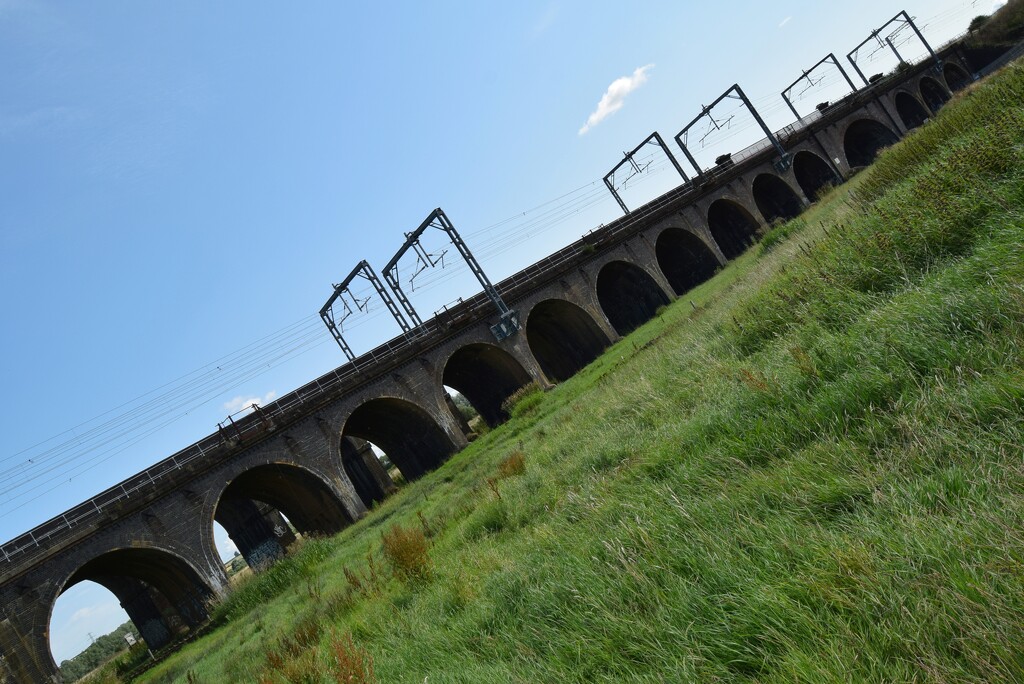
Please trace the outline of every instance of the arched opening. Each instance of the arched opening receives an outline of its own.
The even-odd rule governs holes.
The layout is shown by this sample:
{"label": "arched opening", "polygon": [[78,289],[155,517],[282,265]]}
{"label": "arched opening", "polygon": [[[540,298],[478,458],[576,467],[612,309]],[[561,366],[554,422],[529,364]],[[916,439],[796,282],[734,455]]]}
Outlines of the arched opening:
{"label": "arched opening", "polygon": [[390,397],[369,400],[357,408],[346,421],[343,431],[343,437],[356,437],[379,447],[407,481],[418,478],[441,465],[456,449],[453,442],[427,411],[409,401]]}
{"label": "arched opening", "polygon": [[566,380],[597,358],[611,342],[588,313],[574,304],[560,299],[549,299],[536,304],[529,314],[526,327],[528,344],[543,371],[552,381],[559,382]]}
{"label": "arched opening", "polygon": [[882,149],[898,142],[898,137],[887,127],[872,119],[861,119],[854,122],[848,127],[844,137],[844,150],[849,165],[854,168],[867,166],[872,163],[875,158]]}
{"label": "arched opening", "polygon": [[932,113],[937,113],[950,97],[948,93],[940,83],[931,77],[925,76],[920,79],[920,89],[922,98]]}
{"label": "arched opening", "polygon": [[[94,593],[96,603],[79,608],[78,615],[92,620],[102,614],[111,615],[120,624],[121,613],[117,609],[118,604],[150,649],[156,651],[205,622],[215,594],[188,562],[172,553],[152,548],[130,548],[107,552],[87,562],[72,575],[61,589],[61,596],[71,596],[79,586]],[[54,630],[49,629],[51,653],[54,657],[64,659],[64,654],[54,647]],[[94,628],[100,635],[110,631],[110,626],[97,619]],[[50,616],[51,626],[59,612],[55,604]]]}
{"label": "arched opening", "polygon": [[506,399],[523,386],[527,385],[533,380],[523,367],[511,354],[493,344],[475,343],[460,348],[451,355],[446,363],[443,374],[443,384],[457,391],[467,399],[486,424],[493,427],[508,419],[508,415],[502,406]]}
{"label": "arched opening", "polygon": [[396,490],[394,483],[381,463],[369,442],[351,437],[346,437],[341,440],[341,458],[344,470],[364,506],[370,508],[374,503],[381,501]]}
{"label": "arched opening", "polygon": [[671,301],[650,275],[635,265],[624,261],[612,261],[603,266],[598,275],[596,289],[600,305],[612,326],[620,336],[625,336],[655,316],[659,307],[666,305]]}
{"label": "arched opening", "polygon": [[[127,622],[135,639],[141,637],[137,627],[133,624],[116,596],[103,586],[90,580],[85,580],[66,588],[56,600],[52,609],[47,633],[50,653],[54,662],[61,671],[64,681],[77,681],[92,667],[72,660],[87,649],[94,640],[101,640],[112,646],[104,635],[112,633]],[[9,681],[2,677],[8,672],[0,665],[0,681]],[[122,640],[115,644],[121,648],[127,648],[127,644]]]}
{"label": "arched opening", "polygon": [[303,535],[326,535],[335,534],[351,523],[352,519],[342,503],[328,485],[316,475],[296,465],[274,463],[252,467],[238,476],[224,489],[213,517],[226,531],[250,567],[256,570],[264,568],[282,556],[295,538],[292,527]]}
{"label": "arched opening", "polygon": [[969,73],[957,64],[952,62],[946,62],[943,68],[943,76],[947,86],[951,92],[956,92],[969,85],[972,79]]}
{"label": "arched opening", "polygon": [[930,117],[929,113],[917,99],[908,93],[901,91],[895,95],[894,101],[897,112],[904,126],[909,130],[916,128],[923,124]]}
{"label": "arched opening", "polygon": [[742,254],[754,241],[758,225],[757,221],[747,210],[737,203],[726,199],[719,199],[712,203],[708,211],[708,223],[711,234],[725,257],[731,260]]}
{"label": "arched opening", "polygon": [[806,197],[812,201],[816,201],[819,195],[823,190],[839,181],[831,167],[817,155],[805,150],[795,153],[793,160],[794,174],[798,184]]}
{"label": "arched opening", "polygon": [[719,265],[718,261],[710,248],[699,238],[689,231],[674,227],[664,230],[658,237],[655,247],[658,264],[676,295],[681,295],[713,276]]}
{"label": "arched opening", "polygon": [[752,186],[752,193],[757,207],[766,222],[770,224],[777,219],[789,220],[799,215],[804,210],[800,199],[787,183],[777,176],[765,173],[757,176],[754,180]]}

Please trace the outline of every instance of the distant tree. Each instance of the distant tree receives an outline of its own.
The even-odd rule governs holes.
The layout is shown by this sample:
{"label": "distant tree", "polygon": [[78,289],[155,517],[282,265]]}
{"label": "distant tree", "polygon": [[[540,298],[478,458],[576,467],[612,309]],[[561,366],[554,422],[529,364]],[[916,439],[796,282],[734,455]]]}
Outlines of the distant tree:
{"label": "distant tree", "polygon": [[465,419],[469,421],[476,417],[479,414],[466,397],[459,393],[455,393],[452,397],[453,402]]}
{"label": "distant tree", "polygon": [[130,632],[137,635],[131,622],[126,622],[110,633],[99,637],[88,647],[78,655],[61,663],[60,670],[65,681],[71,682],[76,681],[95,669],[114,656],[128,648],[123,634]]}
{"label": "distant tree", "polygon": [[979,15],[972,19],[968,27],[968,31],[972,33],[976,31],[982,27],[987,21],[989,19],[989,15]]}

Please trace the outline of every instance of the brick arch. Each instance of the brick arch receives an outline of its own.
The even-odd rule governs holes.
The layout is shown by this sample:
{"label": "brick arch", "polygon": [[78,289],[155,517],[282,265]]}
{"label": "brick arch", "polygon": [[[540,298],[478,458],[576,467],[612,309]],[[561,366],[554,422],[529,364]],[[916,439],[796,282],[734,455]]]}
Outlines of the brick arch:
{"label": "brick arch", "polygon": [[728,197],[720,197],[711,203],[707,208],[706,219],[709,230],[714,240],[725,257],[730,260],[739,256],[750,246],[754,243],[759,224],[756,218],[743,204],[736,200]]}
{"label": "brick arch", "polygon": [[494,344],[486,342],[470,342],[459,347],[446,357],[442,373],[442,383],[458,391],[469,401],[487,424],[493,427],[508,419],[508,415],[503,406],[505,400],[522,387],[531,383],[533,379],[521,362],[511,353]]}
{"label": "brick arch", "polygon": [[176,637],[199,626],[208,619],[210,605],[220,597],[216,589],[184,553],[168,547],[153,545],[117,545],[93,554],[86,560],[77,564],[54,583],[55,591],[51,597],[40,602],[47,630],[34,633],[41,642],[36,644],[41,666],[56,675],[58,671],[49,643],[49,627],[57,600],[70,588],[85,581],[92,581],[104,587],[117,598],[133,623],[153,650],[161,648]]}
{"label": "brick arch", "polygon": [[798,194],[787,182],[777,175],[772,173],[761,173],[756,176],[751,184],[751,195],[765,222],[769,224],[778,219],[789,220],[799,215],[803,210],[803,205]]}
{"label": "brick arch", "polygon": [[681,295],[712,277],[721,265],[712,248],[702,236],[687,228],[675,224],[671,224],[664,227],[659,233],[655,242],[655,255],[658,266],[676,295]]}
{"label": "brick arch", "polygon": [[218,495],[208,522],[211,531],[214,520],[222,525],[252,568],[261,569],[283,556],[287,547],[294,539],[288,521],[303,535],[329,535],[337,533],[353,522],[354,518],[327,477],[308,467],[286,460],[279,459],[252,465],[238,472],[225,485]]}
{"label": "brick arch", "polygon": [[948,90],[952,92],[956,92],[964,88],[972,82],[972,78],[969,72],[960,65],[955,62],[946,61],[943,66],[942,73],[943,79]]}
{"label": "brick arch", "polygon": [[849,122],[845,128],[842,139],[843,151],[849,166],[853,168],[866,166],[873,162],[875,158],[882,149],[898,142],[899,136],[887,126],[873,117],[862,117]]}
{"label": "brick arch", "polygon": [[380,396],[363,401],[347,415],[341,431],[341,437],[354,437],[371,443],[381,448],[407,481],[415,479],[438,467],[459,448],[431,412],[417,403],[397,396]]}
{"label": "brick arch", "polygon": [[898,90],[893,95],[893,104],[899,118],[902,123],[907,130],[911,130],[920,126],[930,117],[930,112],[920,101],[916,96],[904,90]]}
{"label": "brick arch", "polygon": [[596,280],[595,289],[599,304],[606,317],[619,336],[625,336],[653,317],[659,307],[669,304],[670,300],[651,274],[635,263],[624,260],[612,260],[602,265]]}
{"label": "brick arch", "polygon": [[919,89],[922,99],[928,108],[933,114],[938,112],[950,98],[949,92],[945,88],[937,79],[927,75],[923,75],[919,81]]}
{"label": "brick arch", "polygon": [[795,180],[806,198],[812,202],[817,200],[819,194],[827,187],[841,182],[841,180],[827,161],[816,153],[808,150],[799,150],[794,154],[792,167]]}
{"label": "brick arch", "polygon": [[597,358],[611,342],[592,316],[580,306],[562,298],[549,298],[536,303],[531,308],[526,319],[525,327],[528,344],[541,369],[550,380],[557,382],[566,380]]}

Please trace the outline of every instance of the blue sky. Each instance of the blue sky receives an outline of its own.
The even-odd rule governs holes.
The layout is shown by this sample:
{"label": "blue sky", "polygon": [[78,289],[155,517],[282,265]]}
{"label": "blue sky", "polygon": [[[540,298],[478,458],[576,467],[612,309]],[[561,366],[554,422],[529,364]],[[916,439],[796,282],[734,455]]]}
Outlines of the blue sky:
{"label": "blue sky", "polygon": [[[35,0],[0,0],[0,283],[4,298],[1,428],[7,440],[0,457],[0,537],[7,540],[213,431],[225,415],[255,399],[267,402],[345,361],[315,315],[332,287],[363,257],[379,269],[434,207],[443,207],[495,282],[621,213],[598,180],[631,148],[656,129],[669,141],[707,103],[738,81],[774,129],[792,122],[777,93],[830,50],[842,55],[903,7],[916,17],[935,44],[962,30],[971,17],[992,10],[991,0],[833,3],[796,1],[715,3],[459,2],[306,3],[287,5],[239,3],[60,3]],[[51,642],[58,662],[125,619],[110,594],[92,584],[65,594],[54,613]],[[449,260],[449,268],[411,296],[422,317],[477,289]],[[399,331],[377,308],[345,330],[357,354],[366,351]],[[727,111],[730,127],[699,149],[702,161],[758,139],[741,112]],[[673,184],[671,172],[635,179],[622,193],[633,207]],[[802,112],[839,93],[838,78],[827,78],[801,100]],[[892,67],[879,52],[868,73]],[[908,42],[904,55],[922,51]]]}

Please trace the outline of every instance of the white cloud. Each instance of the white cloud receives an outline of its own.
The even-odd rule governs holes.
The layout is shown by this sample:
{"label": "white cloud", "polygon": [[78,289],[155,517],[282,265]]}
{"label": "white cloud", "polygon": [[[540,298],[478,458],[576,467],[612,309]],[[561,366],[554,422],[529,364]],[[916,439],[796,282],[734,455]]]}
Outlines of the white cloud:
{"label": "white cloud", "polygon": [[780,22],[778,26],[780,29],[785,27],[792,19],[792,16],[788,16]]}
{"label": "white cloud", "polygon": [[623,107],[626,96],[648,81],[647,73],[655,64],[649,64],[635,69],[631,76],[620,77],[611,83],[600,100],[595,111],[591,113],[583,127],[577,133],[582,136],[609,116]]}
{"label": "white cloud", "polygon": [[216,522],[214,528],[215,542],[222,559],[224,561],[230,560],[238,551],[237,546],[230,537],[225,529]]}
{"label": "white cloud", "polygon": [[270,391],[262,397],[249,395],[239,395],[228,401],[223,404],[223,408],[231,414],[244,410],[247,412],[251,411],[251,404],[264,405],[273,401],[277,395],[276,391]]}
{"label": "white cloud", "polygon": [[72,624],[80,622],[96,620],[112,614],[120,610],[120,606],[115,602],[108,603],[84,607],[79,609],[74,612],[69,620]]}
{"label": "white cloud", "polygon": [[546,8],[544,12],[533,25],[530,32],[531,39],[536,39],[548,31],[555,22],[559,14],[560,8],[557,3],[552,3]]}
{"label": "white cloud", "polygon": [[[33,134],[53,134],[60,133],[78,126],[88,118],[85,110],[77,107],[61,106],[47,106],[19,112],[12,111],[6,108],[0,111],[0,138],[9,139],[14,139]],[[0,13],[2,13],[2,5],[0,5]]]}

